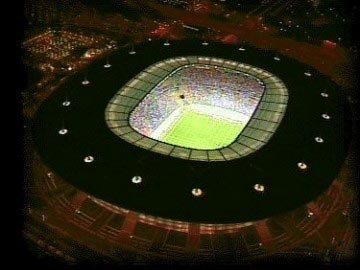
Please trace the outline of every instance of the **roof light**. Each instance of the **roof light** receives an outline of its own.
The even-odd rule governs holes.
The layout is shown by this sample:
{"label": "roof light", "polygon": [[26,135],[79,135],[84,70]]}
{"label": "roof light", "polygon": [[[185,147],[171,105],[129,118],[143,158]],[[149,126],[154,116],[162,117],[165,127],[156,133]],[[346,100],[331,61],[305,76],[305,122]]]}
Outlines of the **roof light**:
{"label": "roof light", "polygon": [[84,162],[86,163],[90,163],[94,161],[94,157],[92,156],[87,156],[84,158]]}
{"label": "roof light", "polygon": [[61,129],[57,132],[61,135],[64,135],[68,133],[68,130],[64,128],[62,129]]}
{"label": "roof light", "polygon": [[255,183],[254,188],[257,192],[264,192],[265,188],[264,185],[258,184],[256,184]]}
{"label": "roof light", "polygon": [[196,197],[199,197],[203,195],[203,191],[199,188],[196,188],[192,189],[192,195]]}
{"label": "roof light", "polygon": [[90,84],[90,81],[86,79],[85,78],[82,82],[82,85],[86,85]]}
{"label": "roof light", "polygon": [[302,170],[306,170],[307,168],[307,164],[303,163],[305,162],[300,162],[296,165]]}
{"label": "roof light", "polygon": [[137,184],[141,183],[142,181],[142,177],[140,176],[135,176],[131,179],[132,183]]}
{"label": "roof light", "polygon": [[321,96],[327,98],[329,95],[327,93],[323,92],[322,91]]}

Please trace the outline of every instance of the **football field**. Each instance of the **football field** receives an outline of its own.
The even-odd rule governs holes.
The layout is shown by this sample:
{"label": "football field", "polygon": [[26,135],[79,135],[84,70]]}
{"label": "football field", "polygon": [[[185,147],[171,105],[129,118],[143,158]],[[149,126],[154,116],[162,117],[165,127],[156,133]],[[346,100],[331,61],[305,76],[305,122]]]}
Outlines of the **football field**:
{"label": "football field", "polygon": [[243,123],[238,123],[224,119],[218,118],[208,115],[199,113],[192,110],[185,110],[179,119],[174,123],[172,125],[162,140],[167,143],[184,147],[196,149],[207,150],[215,149],[225,147],[234,141],[244,127]]}

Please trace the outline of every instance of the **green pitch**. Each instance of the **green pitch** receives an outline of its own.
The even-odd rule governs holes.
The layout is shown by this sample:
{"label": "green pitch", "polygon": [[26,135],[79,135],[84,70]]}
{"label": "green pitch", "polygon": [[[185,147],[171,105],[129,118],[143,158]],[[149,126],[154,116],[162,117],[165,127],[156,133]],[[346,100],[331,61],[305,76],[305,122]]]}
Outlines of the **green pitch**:
{"label": "green pitch", "polygon": [[234,141],[244,127],[242,123],[236,123],[222,119],[217,119],[213,117],[189,110],[184,112],[182,116],[172,125],[167,133],[161,141],[171,144],[194,149],[209,150],[225,147]]}

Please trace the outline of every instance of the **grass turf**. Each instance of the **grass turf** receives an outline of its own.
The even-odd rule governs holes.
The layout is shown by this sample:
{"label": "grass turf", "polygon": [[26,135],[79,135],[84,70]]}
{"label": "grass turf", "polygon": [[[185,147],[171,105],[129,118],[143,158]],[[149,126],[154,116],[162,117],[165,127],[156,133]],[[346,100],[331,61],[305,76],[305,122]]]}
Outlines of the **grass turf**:
{"label": "grass turf", "polygon": [[236,123],[222,119],[215,118],[211,116],[203,114],[200,114],[191,110],[187,110],[171,127],[162,140],[167,143],[184,147],[196,149],[207,150],[215,149],[225,147],[234,141],[244,127],[242,123]]}

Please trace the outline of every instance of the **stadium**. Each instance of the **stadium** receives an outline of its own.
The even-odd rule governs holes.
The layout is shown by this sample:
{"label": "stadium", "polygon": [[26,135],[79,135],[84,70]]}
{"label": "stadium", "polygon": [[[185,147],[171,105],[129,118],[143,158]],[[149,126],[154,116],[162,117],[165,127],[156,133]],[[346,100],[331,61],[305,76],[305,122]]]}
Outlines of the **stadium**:
{"label": "stadium", "polygon": [[[346,102],[334,85],[315,71],[288,59],[274,60],[274,55],[249,48],[243,53],[233,46],[217,44],[204,48],[201,44],[189,41],[173,42],[170,49],[164,48],[157,54],[157,48],[162,47],[161,41],[139,46],[137,54],[131,55],[125,50],[110,57],[111,68],[105,69],[102,60],[92,65],[87,74],[88,84],[84,84],[84,75],[75,76],[42,105],[38,113],[34,137],[40,154],[56,176],[66,179],[73,185],[98,200],[112,204],[126,211],[133,211],[145,219],[163,220],[167,223],[186,227],[195,222],[200,224],[200,233],[208,228],[235,228],[294,209],[309,202],[328,188],[336,177],[346,152],[346,145],[340,146],[335,142],[348,140],[343,138],[350,135],[342,120],[346,115]],[[199,74],[192,72],[190,77],[174,72],[179,66],[197,68]],[[207,128],[221,129],[220,138],[208,137]],[[209,80],[202,73],[205,66],[205,72],[215,72],[213,81]],[[198,197],[192,194],[192,189],[200,189],[202,196]],[[233,66],[238,66],[241,73],[233,73]],[[159,130],[164,124],[168,126],[166,132]],[[230,72],[231,79],[224,77],[224,72]],[[171,126],[172,117],[180,119]],[[195,57],[200,52],[207,57]],[[317,89],[310,92],[309,88]]]}
{"label": "stadium", "polygon": [[[81,262],[126,264],[201,263],[247,264],[274,259],[297,259],[303,261],[328,262],[333,254],[348,249],[351,236],[348,232],[350,191],[347,182],[346,167],[352,134],[352,114],[349,101],[341,86],[312,66],[273,50],[265,50],[247,43],[239,44],[217,41],[205,42],[201,39],[148,39],[138,43],[120,47],[94,58],[83,68],[62,79],[56,88],[41,103],[34,114],[29,132],[34,149],[32,177],[37,200],[45,202],[38,212],[33,206],[26,209],[32,227],[25,234],[35,244],[68,264],[77,264]],[[333,228],[342,226],[343,230],[337,232]]]}

